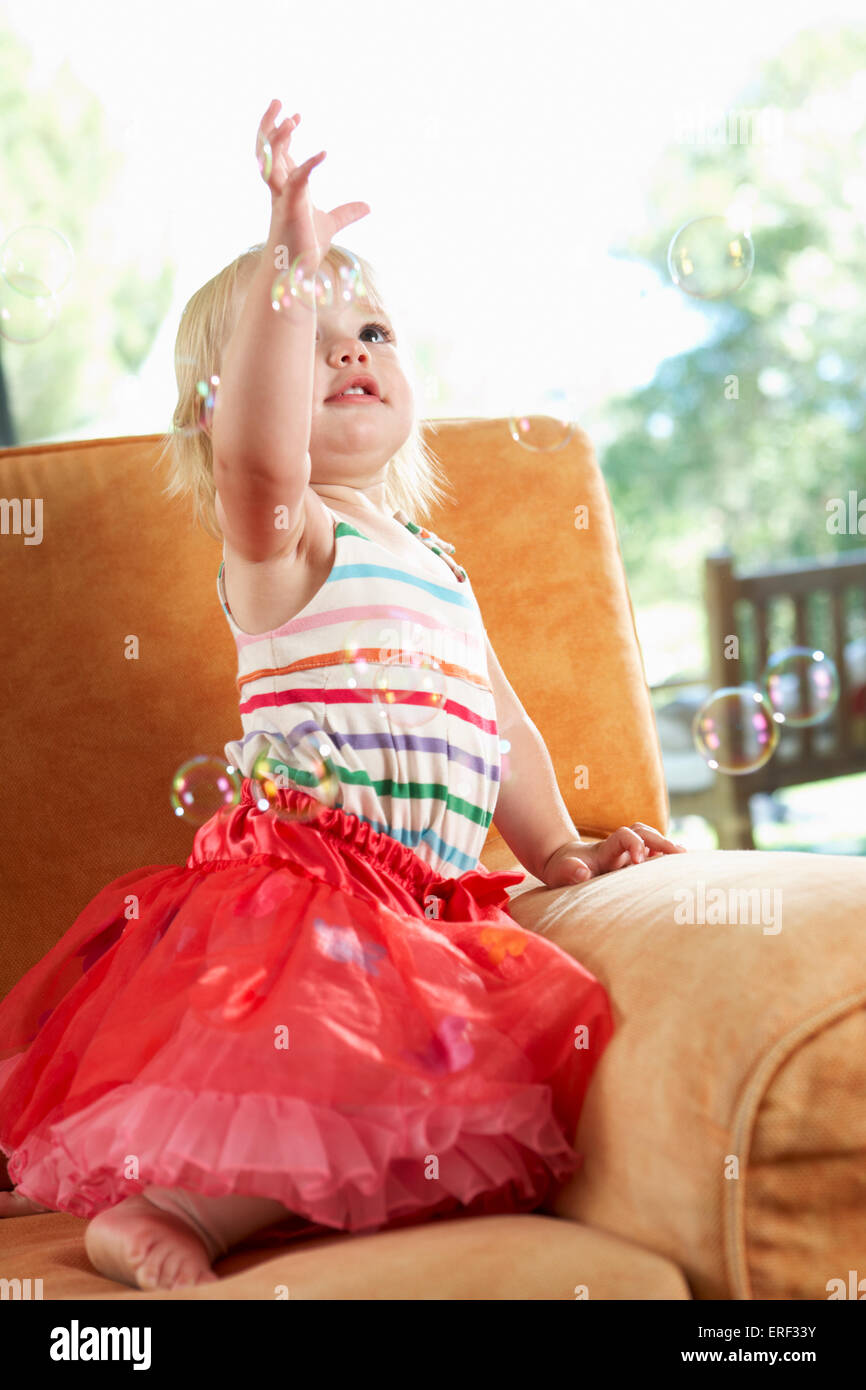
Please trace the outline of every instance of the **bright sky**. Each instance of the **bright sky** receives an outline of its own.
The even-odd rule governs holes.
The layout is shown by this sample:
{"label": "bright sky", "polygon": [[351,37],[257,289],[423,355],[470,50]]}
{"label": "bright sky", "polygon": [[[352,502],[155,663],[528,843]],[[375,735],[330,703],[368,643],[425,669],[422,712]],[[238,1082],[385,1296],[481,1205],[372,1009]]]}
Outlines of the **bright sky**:
{"label": "bright sky", "polygon": [[538,409],[545,387],[566,392],[577,415],[605,395],[650,380],[658,360],[701,339],[703,322],[677,289],[609,258],[606,247],[644,217],[643,196],[655,158],[673,141],[680,112],[729,108],[760,64],[800,29],[864,16],[862,0],[759,0],[728,11],[714,0],[672,0],[601,5],[573,0],[430,0],[333,0],[325,6],[262,0],[230,5],[219,0],[83,0],[4,0],[5,21],[34,49],[38,87],[64,59],[101,100],[120,151],[120,201],[111,217],[126,250],[145,263],[169,253],[179,265],[175,300],[142,376],[117,394],[117,433],[166,429],[174,402],[173,343],[180,311],[192,292],[238,253],[267,236],[269,200],[253,154],[257,123],[272,96],[303,117],[292,144],[299,161],[324,148],[328,156],[311,177],[314,202],[325,207],[362,198],[372,212],[337,238],[372,261],[396,324],[409,340],[434,339],[449,393],[443,405],[417,376],[422,415],[505,415]]}

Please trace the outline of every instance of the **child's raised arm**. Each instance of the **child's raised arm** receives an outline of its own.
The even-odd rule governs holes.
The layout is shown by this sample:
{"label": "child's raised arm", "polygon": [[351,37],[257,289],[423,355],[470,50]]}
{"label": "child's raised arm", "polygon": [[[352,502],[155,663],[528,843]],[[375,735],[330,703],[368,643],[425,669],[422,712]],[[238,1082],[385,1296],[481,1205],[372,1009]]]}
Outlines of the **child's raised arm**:
{"label": "child's raised arm", "polygon": [[[211,429],[214,480],[223,511],[231,522],[232,542],[250,561],[265,560],[292,543],[292,532],[302,528],[304,495],[310,478],[309,449],[315,362],[316,308],[295,302],[289,315],[275,314],[270,297],[278,263],[292,265],[299,255],[305,277],[312,278],[327,253],[334,235],[344,226],[370,212],[366,203],[348,203],[326,214],[312,207],[308,187],[309,173],[326,156],[323,150],[297,167],[288,152],[291,135],[300,118],[298,114],[275,126],[281,103],[273,101],[261,121],[260,132],[271,144],[272,166],[266,179],[273,198],[268,242],[251,277],[246,298],[221,361],[220,380]],[[289,532],[275,529],[273,508],[278,504],[287,509],[293,521]]]}

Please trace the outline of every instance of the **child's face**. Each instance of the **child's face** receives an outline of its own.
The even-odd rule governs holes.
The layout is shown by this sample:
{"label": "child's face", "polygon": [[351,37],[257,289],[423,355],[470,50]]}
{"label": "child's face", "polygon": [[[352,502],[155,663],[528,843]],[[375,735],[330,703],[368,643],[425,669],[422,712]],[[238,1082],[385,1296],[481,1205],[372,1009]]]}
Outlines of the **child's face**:
{"label": "child's face", "polygon": [[[395,331],[389,316],[371,307],[367,301],[357,300],[316,309],[316,334],[310,448],[312,482],[360,485],[369,484],[410,435],[414,416],[414,398],[395,344]],[[379,398],[353,397],[336,403],[331,398],[356,376],[369,376],[376,384]]]}

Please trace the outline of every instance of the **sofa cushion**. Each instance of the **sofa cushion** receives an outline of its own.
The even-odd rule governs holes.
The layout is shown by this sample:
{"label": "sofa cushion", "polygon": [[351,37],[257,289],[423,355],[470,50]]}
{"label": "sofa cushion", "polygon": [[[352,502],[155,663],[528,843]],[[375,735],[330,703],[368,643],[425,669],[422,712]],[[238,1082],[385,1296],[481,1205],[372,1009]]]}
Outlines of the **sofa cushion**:
{"label": "sofa cushion", "polygon": [[107,1279],[91,1266],[84,1249],[85,1221],[61,1212],[0,1221],[0,1277],[30,1278],[30,1296],[37,1296],[33,1279],[42,1279],[41,1296],[46,1300],[273,1300],[287,1296],[294,1300],[520,1300],[629,1299],[688,1300],[691,1294],[681,1272],[667,1259],[600,1231],[593,1231],[550,1216],[527,1214],[436,1220],[410,1229],[311,1237],[281,1249],[275,1239],[256,1245],[261,1233],[214,1265],[220,1282],[154,1292],[136,1290]]}
{"label": "sofa cushion", "polygon": [[611,995],[616,1029],[593,1078],[574,1141],[584,1163],[549,1203],[550,1210],[647,1245],[682,1266],[695,1297],[703,1299],[827,1299],[828,1281],[866,1272],[866,871],[863,858],[759,851],[696,851],[645,862],[563,890],[520,885],[511,891],[510,911],[522,927],[543,933],[597,976]]}

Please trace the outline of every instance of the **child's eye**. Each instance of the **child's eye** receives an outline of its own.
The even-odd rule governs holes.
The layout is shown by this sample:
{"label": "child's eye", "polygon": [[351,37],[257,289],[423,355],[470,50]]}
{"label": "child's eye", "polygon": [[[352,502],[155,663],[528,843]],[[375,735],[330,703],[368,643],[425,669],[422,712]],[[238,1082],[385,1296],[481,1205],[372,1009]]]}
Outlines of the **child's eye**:
{"label": "child's eye", "polygon": [[[383,324],[376,322],[365,325],[361,332],[362,334],[367,332],[368,330],[373,329],[379,332],[384,337],[385,341],[395,342],[396,341],[390,330]],[[320,340],[318,330],[316,336],[316,341]]]}
{"label": "child's eye", "polygon": [[370,328],[374,329],[382,334],[387,342],[392,340],[392,335],[386,326],[380,323],[372,323],[365,326],[362,332],[366,332]]}

